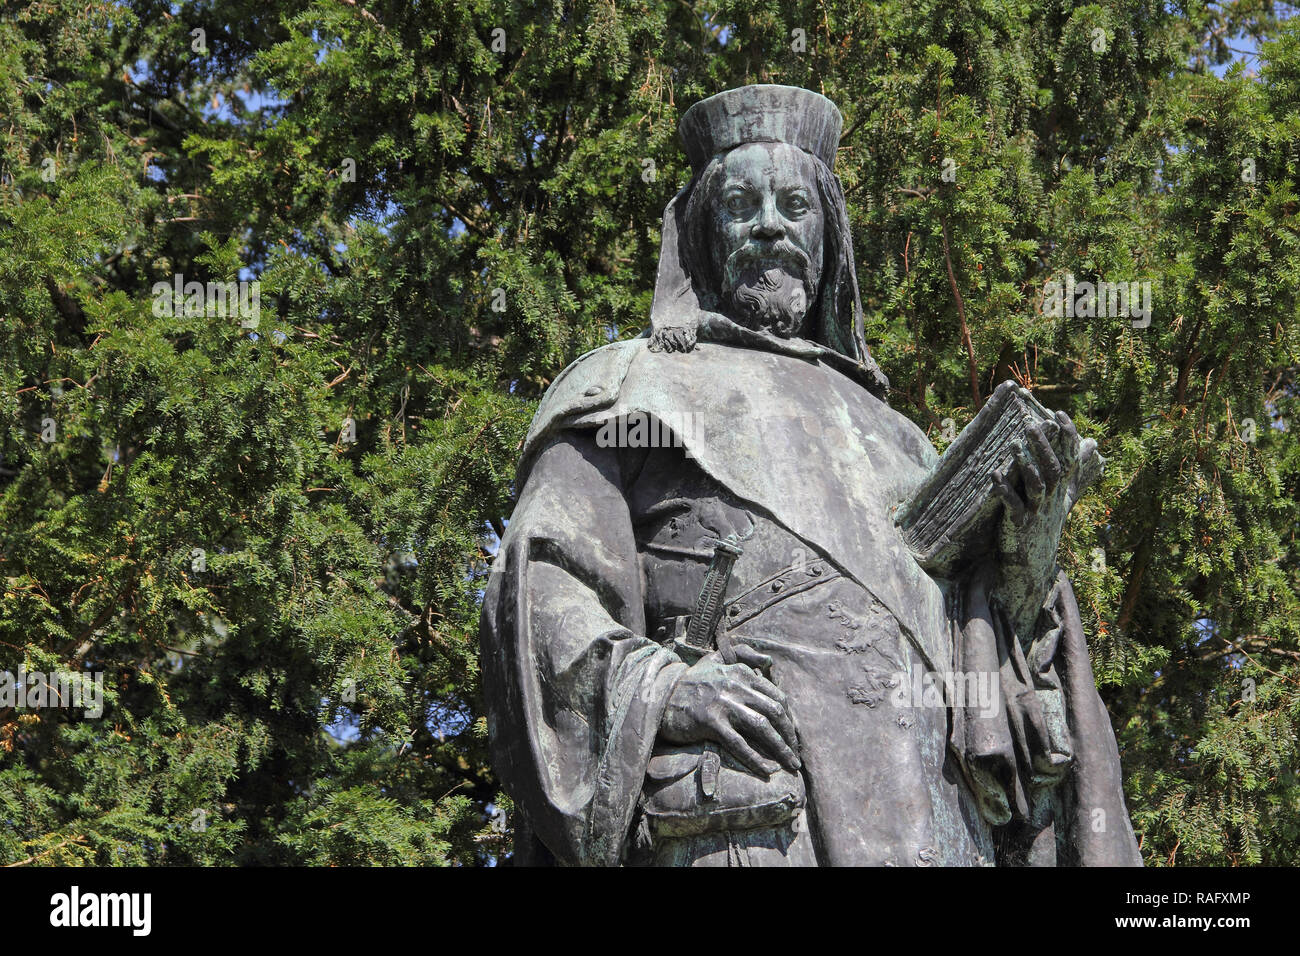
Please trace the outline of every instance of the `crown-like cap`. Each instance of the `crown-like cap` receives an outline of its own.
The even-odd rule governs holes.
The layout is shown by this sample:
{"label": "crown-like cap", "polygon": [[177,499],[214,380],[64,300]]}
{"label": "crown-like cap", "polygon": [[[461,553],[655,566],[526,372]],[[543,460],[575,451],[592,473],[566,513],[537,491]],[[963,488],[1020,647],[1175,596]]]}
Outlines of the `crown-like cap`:
{"label": "crown-like cap", "polygon": [[698,174],[714,155],[742,144],[754,142],[781,142],[800,148],[822,160],[828,167],[832,168],[844,119],[838,109],[827,97],[802,88],[778,85],[750,85],[726,91],[698,102],[687,111],[681,122],[679,131],[692,169]]}

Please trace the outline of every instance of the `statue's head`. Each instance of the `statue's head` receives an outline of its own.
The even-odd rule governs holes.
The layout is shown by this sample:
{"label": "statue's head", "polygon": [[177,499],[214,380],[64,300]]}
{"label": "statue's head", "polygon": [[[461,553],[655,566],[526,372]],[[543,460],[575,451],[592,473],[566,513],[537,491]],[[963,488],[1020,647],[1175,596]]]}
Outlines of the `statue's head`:
{"label": "statue's head", "polygon": [[824,254],[824,213],[812,156],[786,143],[756,142],[741,145],[711,160],[687,206],[687,248],[700,253],[692,268],[698,293],[719,311],[748,328],[788,337],[806,337],[809,311],[818,297]]}
{"label": "statue's head", "polygon": [[663,248],[652,319],[658,342],[689,348],[697,328],[706,333],[697,316],[720,315],[746,329],[783,339],[805,339],[859,362],[869,386],[882,396],[887,383],[866,350],[846,205],[841,186],[832,170],[843,119],[832,102],[819,94],[790,86],[754,85],[725,92],[696,103],[684,116],[679,130],[695,175],[665,211]]}

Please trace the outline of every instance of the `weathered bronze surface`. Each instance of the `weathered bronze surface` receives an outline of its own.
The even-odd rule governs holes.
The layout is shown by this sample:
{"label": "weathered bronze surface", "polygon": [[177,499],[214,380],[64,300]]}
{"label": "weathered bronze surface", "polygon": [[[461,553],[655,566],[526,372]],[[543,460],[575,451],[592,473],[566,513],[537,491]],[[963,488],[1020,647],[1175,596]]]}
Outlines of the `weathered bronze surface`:
{"label": "weathered bronze surface", "polygon": [[1094,683],[1073,590],[1054,560],[1067,513],[1105,463],[1069,421],[1006,382],[941,461],[922,431],[886,404],[888,384],[866,348],[847,213],[833,165],[842,119],[829,99],[799,88],[754,85],[715,96],[688,110],[680,129],[695,175],[668,206],[650,327],[639,339],[612,343],[577,360],[549,388],[526,440],[517,476],[518,499],[486,591],[482,619],[483,674],[495,768],[516,804],[516,861],[523,863],[666,865],[1135,865],[1141,862],[1123,800],[1116,740]]}

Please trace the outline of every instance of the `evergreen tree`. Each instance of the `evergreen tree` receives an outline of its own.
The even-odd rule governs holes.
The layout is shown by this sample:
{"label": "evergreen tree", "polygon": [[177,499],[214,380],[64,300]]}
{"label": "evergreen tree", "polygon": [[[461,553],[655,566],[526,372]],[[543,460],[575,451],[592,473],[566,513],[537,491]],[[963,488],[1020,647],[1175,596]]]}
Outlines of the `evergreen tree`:
{"label": "evergreen tree", "polygon": [[0,670],[102,674],[103,716],[67,709],[0,708],[0,863],[476,864],[510,852],[477,693],[477,605],[511,501],[514,460],[538,397],[572,358],[647,324],[663,207],[689,175],[675,128],[698,98],[747,82],[780,82],[824,91],[847,118],[837,165],[850,205],[869,342],[895,387],[891,401],[944,447],[999,381],[1015,377],[1097,439],[1110,462],[1105,481],[1074,510],[1061,554],[1078,590],[1099,683],[1119,735],[1132,820],[1150,864],[1300,862],[1296,729],[1300,722],[1296,416],[1300,31],[1272,1],[983,3],[970,0],[551,0],[514,4],[469,0],[2,1],[0,33]]}

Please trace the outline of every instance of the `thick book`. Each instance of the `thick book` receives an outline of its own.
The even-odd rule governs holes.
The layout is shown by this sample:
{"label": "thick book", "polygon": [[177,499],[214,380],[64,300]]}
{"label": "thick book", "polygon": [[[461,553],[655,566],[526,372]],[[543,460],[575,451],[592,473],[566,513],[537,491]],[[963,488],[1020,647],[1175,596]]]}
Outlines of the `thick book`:
{"label": "thick book", "polygon": [[895,521],[917,561],[931,573],[942,574],[953,570],[967,555],[985,552],[988,540],[995,532],[994,522],[1002,500],[994,490],[993,472],[1011,473],[1017,443],[1024,443],[1029,426],[1039,422],[1055,420],[1053,413],[1012,380],[998,386],[985,405],[945,451],[932,473],[895,511]]}

